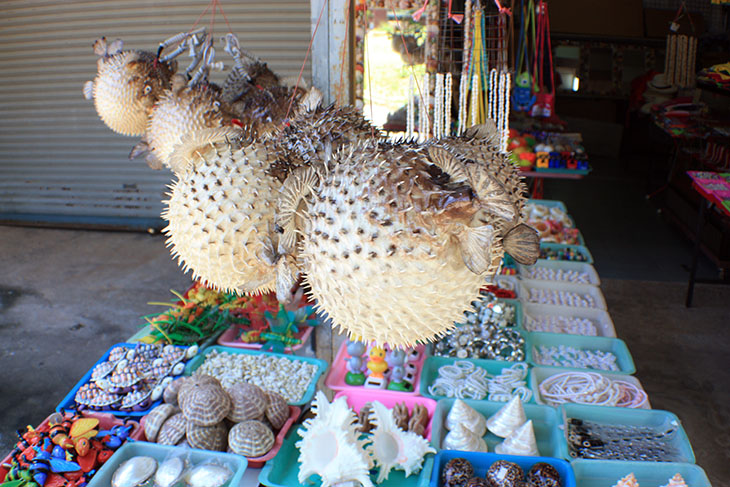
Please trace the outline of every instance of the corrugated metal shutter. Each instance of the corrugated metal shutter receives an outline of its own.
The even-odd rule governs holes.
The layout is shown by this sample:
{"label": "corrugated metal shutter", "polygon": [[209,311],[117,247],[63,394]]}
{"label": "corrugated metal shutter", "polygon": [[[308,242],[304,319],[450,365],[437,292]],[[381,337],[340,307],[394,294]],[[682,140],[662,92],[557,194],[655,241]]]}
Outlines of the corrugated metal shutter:
{"label": "corrugated metal shutter", "polygon": [[[163,39],[190,28],[208,4],[208,0],[140,1],[77,1],[3,0],[0,8],[0,220],[30,221],[135,227],[160,226],[161,198],[172,177],[168,170],[152,171],[141,160],[129,161],[127,155],[138,139],[114,134],[99,120],[92,103],[83,99],[81,89],[84,82],[95,77],[96,58],[91,49],[92,41],[104,35],[110,40],[121,37],[128,48],[154,50]],[[222,1],[231,29],[238,35],[242,48],[262,58],[282,77],[297,78],[311,34],[310,3],[304,0]],[[229,31],[219,11],[215,19],[214,33],[218,38]],[[211,27],[208,13],[199,24]],[[311,75],[308,67],[304,78],[309,84]],[[221,60],[228,61],[225,53],[219,48]],[[187,65],[187,58],[182,58],[181,65]]]}

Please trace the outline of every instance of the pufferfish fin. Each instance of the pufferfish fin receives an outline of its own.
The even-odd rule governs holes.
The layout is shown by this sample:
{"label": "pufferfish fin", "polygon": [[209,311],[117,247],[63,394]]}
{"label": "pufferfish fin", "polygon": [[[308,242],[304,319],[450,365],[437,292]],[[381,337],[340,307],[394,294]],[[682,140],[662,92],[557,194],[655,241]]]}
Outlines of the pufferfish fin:
{"label": "pufferfish fin", "polygon": [[91,80],[84,83],[82,91],[83,95],[86,100],[91,100],[93,99],[94,87],[94,82],[95,81]]}
{"label": "pufferfish fin", "polygon": [[123,48],[123,43],[122,39],[117,39],[107,46],[107,55],[110,56],[117,54],[121,52]]}
{"label": "pufferfish fin", "polygon": [[506,252],[517,262],[524,265],[531,265],[535,263],[539,256],[539,237],[537,231],[524,223],[520,223],[508,231],[503,240],[503,246]]}
{"label": "pufferfish fin", "polygon": [[516,210],[514,203],[514,196],[511,196],[505,189],[489,172],[477,157],[477,164],[471,165],[470,170],[471,176],[469,182],[472,188],[481,202],[483,210],[511,222],[515,218]]}
{"label": "pufferfish fin", "polygon": [[463,162],[454,155],[442,147],[434,146],[430,146],[428,151],[430,162],[440,168],[445,173],[449,175],[451,182],[467,182],[469,178]]}
{"label": "pufferfish fin", "polygon": [[282,256],[279,260],[276,266],[276,295],[278,301],[285,304],[291,302],[292,298],[293,298],[292,291],[296,283],[298,273],[296,267],[292,262],[293,258],[290,256]]}
{"label": "pufferfish fin", "polygon": [[460,244],[461,255],[464,263],[473,273],[480,275],[488,270],[490,263],[491,246],[494,235],[494,228],[490,225],[484,225],[479,227],[472,227],[464,226],[456,236]]}
{"label": "pufferfish fin", "polygon": [[311,191],[320,178],[317,173],[312,167],[306,167],[292,172],[284,182],[280,190],[280,195],[277,204],[277,210],[275,220],[276,225],[283,230],[279,239],[278,250],[280,254],[285,255],[291,254],[294,250],[296,245],[296,214],[300,205]]}
{"label": "pufferfish fin", "polygon": [[178,176],[184,173],[201,158],[204,158],[208,151],[215,150],[212,144],[222,142],[234,143],[242,136],[242,130],[236,127],[218,127],[209,129],[195,131],[184,136],[179,143],[175,145],[168,161],[169,166]]}
{"label": "pufferfish fin", "polygon": [[151,150],[147,142],[143,139],[132,148],[128,156],[129,159],[132,160],[145,155]]}
{"label": "pufferfish fin", "polygon": [[488,141],[498,136],[498,131],[495,122],[492,120],[488,120],[481,124],[475,125],[467,128],[464,134],[466,138]]}
{"label": "pufferfish fin", "polygon": [[94,42],[92,46],[94,54],[102,57],[107,55],[107,43],[105,37],[101,37]]}

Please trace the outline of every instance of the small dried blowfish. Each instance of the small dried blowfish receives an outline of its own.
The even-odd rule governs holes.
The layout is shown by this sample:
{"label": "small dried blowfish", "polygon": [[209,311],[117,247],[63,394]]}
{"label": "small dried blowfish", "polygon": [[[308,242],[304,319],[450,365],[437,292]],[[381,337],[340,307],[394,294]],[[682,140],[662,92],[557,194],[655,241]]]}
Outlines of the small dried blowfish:
{"label": "small dried blowfish", "polygon": [[176,69],[176,63],[158,62],[154,53],[137,50],[122,50],[122,40],[117,40],[109,44],[103,37],[94,42],[94,51],[100,58],[97,64],[98,72],[93,81],[88,81],[84,86],[83,92],[86,99],[93,99],[97,113],[105,124],[113,131],[125,135],[141,135],[145,132],[149,115],[154,105],[165,90],[169,88],[171,79]]}

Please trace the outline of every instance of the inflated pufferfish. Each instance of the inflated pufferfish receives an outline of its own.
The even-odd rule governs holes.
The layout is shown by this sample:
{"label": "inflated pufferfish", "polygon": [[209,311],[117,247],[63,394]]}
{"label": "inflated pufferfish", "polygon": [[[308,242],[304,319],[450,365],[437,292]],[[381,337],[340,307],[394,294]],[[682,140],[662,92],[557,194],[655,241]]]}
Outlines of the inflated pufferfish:
{"label": "inflated pufferfish", "polygon": [[511,168],[500,153],[484,151],[489,159],[466,160],[450,151],[447,139],[443,144],[420,147],[352,144],[336,152],[327,164],[298,169],[285,181],[277,212],[277,225],[283,230],[279,244],[282,255],[298,255],[298,264],[318,304],[339,327],[367,342],[387,343],[392,346],[409,346],[434,339],[449,330],[477,296],[487,277],[491,277],[498,271],[505,248],[518,262],[529,264],[536,260],[539,248],[537,232],[520,222],[524,185],[518,178],[515,187],[505,187],[490,166],[498,166],[503,173]]}
{"label": "inflated pufferfish", "polygon": [[142,135],[146,131],[149,114],[154,104],[165,90],[169,88],[171,78],[176,69],[176,62],[159,62],[153,53],[136,50],[122,50],[122,40],[117,40],[108,45],[103,37],[94,42],[94,51],[100,58],[97,64],[98,72],[94,80],[85,83],[83,91],[86,99],[93,99],[97,113],[105,124],[113,131],[124,135],[137,136]]}

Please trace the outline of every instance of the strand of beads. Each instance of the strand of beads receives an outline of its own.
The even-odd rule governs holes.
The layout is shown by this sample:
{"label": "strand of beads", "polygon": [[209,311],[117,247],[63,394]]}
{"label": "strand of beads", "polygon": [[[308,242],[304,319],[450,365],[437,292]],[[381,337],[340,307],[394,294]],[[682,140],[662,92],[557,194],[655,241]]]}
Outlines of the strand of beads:
{"label": "strand of beads", "polygon": [[587,318],[564,316],[545,315],[534,317],[525,316],[524,321],[524,328],[532,332],[540,332],[559,333],[590,336],[598,336],[598,331],[596,324],[591,320]]}
{"label": "strand of beads", "polygon": [[450,72],[445,75],[444,100],[443,104],[444,110],[444,119],[443,123],[444,133],[445,136],[451,136],[451,122],[452,100],[452,75]]}
{"label": "strand of beads", "polygon": [[502,71],[499,75],[499,89],[498,93],[499,97],[498,103],[499,103],[496,120],[498,131],[500,134],[500,152],[507,152],[507,147],[509,135],[509,113],[511,81],[511,74],[507,71]]}
{"label": "strand of beads", "polygon": [[586,308],[597,308],[597,303],[593,296],[588,293],[580,293],[569,291],[549,289],[529,288],[529,294],[528,301],[532,303],[579,307]]}
{"label": "strand of beads", "polygon": [[528,402],[532,397],[532,392],[527,386],[526,380],[528,367],[526,363],[518,363],[509,368],[503,368],[501,374],[488,380],[488,400],[500,402],[508,402],[513,395],[519,395],[522,402]]}
{"label": "strand of beads", "polygon": [[554,375],[542,381],[539,385],[540,394],[547,404],[554,406],[566,403],[574,403],[607,406],[637,408],[641,407],[646,403],[647,397],[646,393],[635,385],[626,381],[613,380],[598,373],[584,372],[567,372]]}
{"label": "strand of beads", "polygon": [[591,275],[586,272],[582,272],[574,270],[556,269],[540,266],[533,266],[524,268],[524,277],[530,279],[570,282],[578,284],[592,284]]}
{"label": "strand of beads", "polygon": [[407,138],[412,138],[414,134],[415,124],[415,106],[414,99],[416,95],[414,92],[414,78],[412,73],[409,79],[409,85],[408,92],[409,94],[407,108],[406,135]]}
{"label": "strand of beads", "polygon": [[434,106],[433,135],[435,138],[439,138],[443,137],[443,80],[444,76],[443,73],[436,73],[435,76],[434,101]]}
{"label": "strand of beads", "polygon": [[560,345],[559,347],[542,345],[538,347],[533,347],[533,358],[536,364],[552,366],[602,370],[609,371],[620,371],[617,361],[617,357],[612,353],[599,350],[583,350],[568,346]]}

